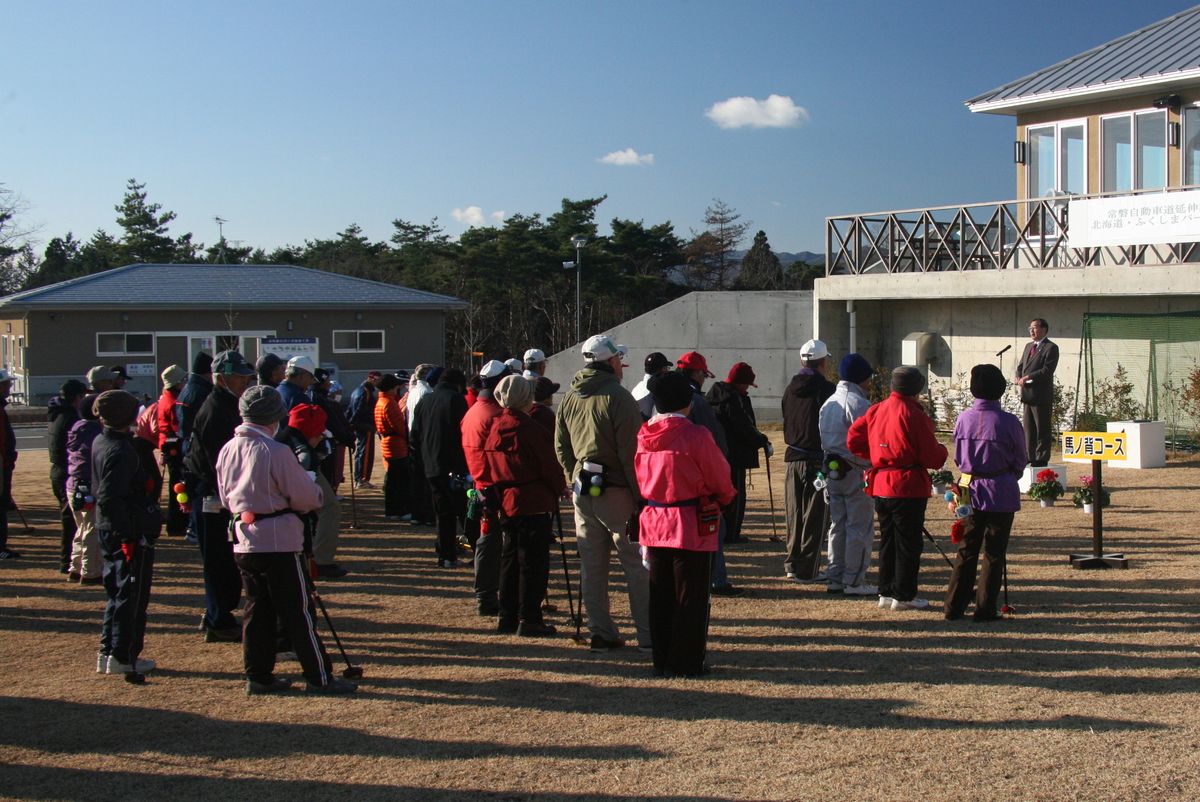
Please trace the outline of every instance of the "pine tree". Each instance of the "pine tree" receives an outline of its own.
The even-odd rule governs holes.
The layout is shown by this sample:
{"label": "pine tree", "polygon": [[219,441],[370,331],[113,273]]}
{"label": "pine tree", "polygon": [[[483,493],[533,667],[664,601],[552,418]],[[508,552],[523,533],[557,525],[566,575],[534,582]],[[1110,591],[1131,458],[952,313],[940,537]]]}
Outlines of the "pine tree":
{"label": "pine tree", "polygon": [[168,232],[168,224],[176,218],[175,212],[167,211],[160,214],[161,204],[148,203],[144,185],[131,178],[127,184],[127,189],[121,204],[114,207],[118,214],[117,222],[125,232],[120,242],[119,257],[124,263],[169,263],[177,261],[177,253],[181,245],[186,248],[190,257],[190,234],[180,238],[179,242],[171,238]]}
{"label": "pine tree", "polygon": [[782,289],[784,282],[784,271],[781,262],[769,245],[766,233],[760,230],[756,233],[752,246],[742,260],[737,283],[740,289],[757,290],[773,290]]}

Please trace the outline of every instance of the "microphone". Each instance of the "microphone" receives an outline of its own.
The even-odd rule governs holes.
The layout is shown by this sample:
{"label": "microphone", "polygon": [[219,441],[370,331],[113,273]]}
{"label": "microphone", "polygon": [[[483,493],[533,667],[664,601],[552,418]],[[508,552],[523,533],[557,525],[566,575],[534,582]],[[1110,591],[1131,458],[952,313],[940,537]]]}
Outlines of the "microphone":
{"label": "microphone", "polygon": [[995,354],[995,356],[999,357],[1001,356],[1012,348],[1012,344],[1005,346],[1005,348]]}

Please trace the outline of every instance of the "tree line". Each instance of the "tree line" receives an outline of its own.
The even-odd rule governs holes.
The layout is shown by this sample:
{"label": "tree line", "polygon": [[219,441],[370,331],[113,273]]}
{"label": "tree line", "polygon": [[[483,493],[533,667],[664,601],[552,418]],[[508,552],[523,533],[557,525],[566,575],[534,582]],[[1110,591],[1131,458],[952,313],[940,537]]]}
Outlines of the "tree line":
{"label": "tree line", "polygon": [[705,211],[703,228],[682,239],[670,221],[654,224],[614,217],[609,222],[609,234],[600,234],[596,214],[607,196],[563,201],[553,214],[512,214],[499,225],[473,227],[454,240],[434,218],[425,224],[395,218],[389,239],[372,242],[355,223],[332,237],[266,250],[222,238],[209,247],[195,241],[191,233],[173,236],[169,227],[177,215],[150,201],[145,184],[130,179],[116,213],[117,237],[100,228],[84,241],[69,233],[51,238],[39,255],[33,244],[32,233],[18,225],[23,208],[14,192],[0,184],[0,295],[35,288],[133,263],[171,263],[290,264],[456,296],[469,304],[448,321],[447,353],[466,362],[473,351],[506,356],[508,350],[536,345],[551,354],[573,344],[575,331],[575,271],[563,267],[577,258],[571,237],[583,235],[581,313],[584,333],[607,329],[693,290],[733,289],[756,290],[810,289],[822,266],[799,262],[784,266],[760,230],[743,256],[737,251],[751,227],[734,209],[717,199]]}

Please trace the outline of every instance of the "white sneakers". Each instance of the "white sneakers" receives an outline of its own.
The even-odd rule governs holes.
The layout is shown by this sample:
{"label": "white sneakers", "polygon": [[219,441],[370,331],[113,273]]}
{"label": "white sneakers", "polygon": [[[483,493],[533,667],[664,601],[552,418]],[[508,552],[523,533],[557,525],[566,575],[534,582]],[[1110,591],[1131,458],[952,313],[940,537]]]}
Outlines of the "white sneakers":
{"label": "white sneakers", "polygon": [[136,666],[120,663],[114,656],[107,656],[107,662],[105,670],[101,673],[99,660],[98,658],[97,673],[118,674],[122,674],[135,673],[144,674],[154,670],[156,666],[156,661],[148,659],[136,659]]}
{"label": "white sneakers", "polygon": [[890,609],[895,602],[894,598],[880,595],[878,605],[880,609]]}
{"label": "white sneakers", "polygon": [[929,601],[919,598],[915,598],[910,600],[904,601],[897,599],[892,599],[891,604],[892,611],[911,610],[925,610],[929,608]]}

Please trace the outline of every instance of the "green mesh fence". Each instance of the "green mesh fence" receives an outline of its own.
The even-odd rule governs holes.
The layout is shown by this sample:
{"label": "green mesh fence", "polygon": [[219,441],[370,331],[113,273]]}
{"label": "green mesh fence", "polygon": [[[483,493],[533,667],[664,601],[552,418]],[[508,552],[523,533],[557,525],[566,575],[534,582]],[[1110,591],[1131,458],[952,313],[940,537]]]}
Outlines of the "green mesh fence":
{"label": "green mesh fence", "polygon": [[1165,421],[1170,439],[1191,439],[1200,427],[1200,400],[1197,396],[1197,380],[1200,376],[1200,311],[1156,314],[1087,313],[1083,320],[1081,358],[1076,389],[1076,426],[1080,428],[1102,427],[1107,420],[1149,419]]}

